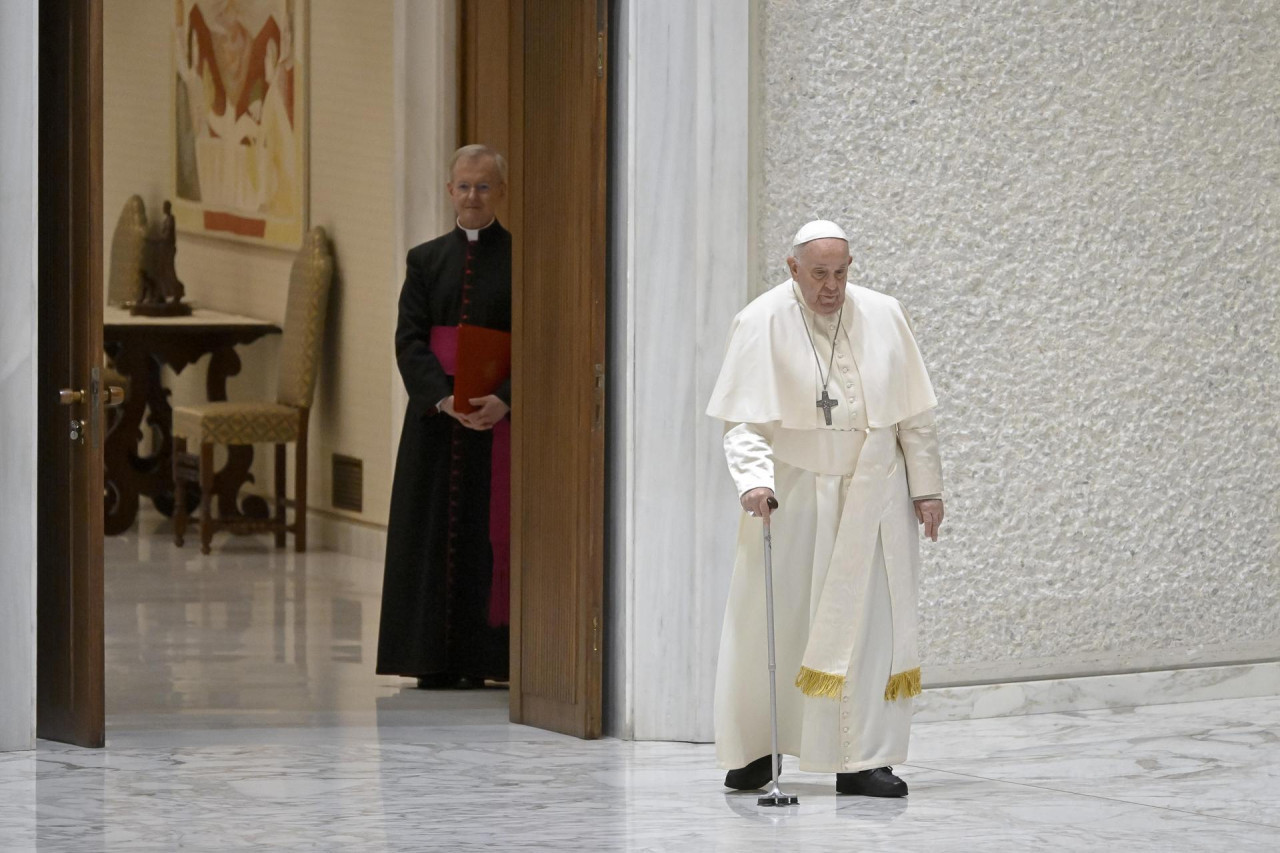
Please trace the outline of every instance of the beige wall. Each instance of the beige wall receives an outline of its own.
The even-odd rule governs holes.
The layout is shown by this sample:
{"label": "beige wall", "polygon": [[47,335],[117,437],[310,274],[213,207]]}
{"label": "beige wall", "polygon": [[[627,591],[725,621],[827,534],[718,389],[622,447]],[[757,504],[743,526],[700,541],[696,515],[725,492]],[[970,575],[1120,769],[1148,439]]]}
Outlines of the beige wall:
{"label": "beige wall", "polygon": [[[363,514],[338,513],[378,525],[386,525],[394,451],[390,445],[394,364],[392,354],[397,269],[394,199],[393,5],[381,3],[313,2],[309,29],[310,111],[310,224],[325,226],[334,244],[337,268],[317,395],[311,419],[310,501],[320,511],[330,511],[330,465],[333,452],[364,460]],[[171,0],[112,0],[104,9],[104,216],[108,251],[116,216],[129,195],[139,193],[154,216],[169,189],[171,69],[167,27],[172,7]],[[282,322],[292,253],[203,237],[179,235],[177,269],[191,300],[208,307]],[[268,398],[274,394],[277,340],[266,339],[242,349],[243,371],[229,382],[230,399]],[[201,400],[205,359],[172,382],[175,404]],[[267,453],[258,451],[257,488],[270,491]]]}

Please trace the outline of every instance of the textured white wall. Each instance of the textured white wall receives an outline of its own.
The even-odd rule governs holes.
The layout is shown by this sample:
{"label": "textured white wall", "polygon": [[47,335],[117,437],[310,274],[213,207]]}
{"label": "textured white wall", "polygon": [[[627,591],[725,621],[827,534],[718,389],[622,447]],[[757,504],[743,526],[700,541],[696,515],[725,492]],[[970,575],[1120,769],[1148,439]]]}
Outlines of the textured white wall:
{"label": "textured white wall", "polygon": [[785,243],[799,223],[818,216],[836,219],[852,234],[857,281],[900,297],[913,313],[939,396],[949,518],[941,544],[926,547],[921,600],[926,680],[940,681],[1177,665],[1189,662],[1280,656],[1280,227],[1280,6],[1271,0],[1184,2],[768,0],[762,19],[763,208],[758,250],[769,282],[782,278]]}
{"label": "textured white wall", "polygon": [[0,397],[7,411],[0,419],[0,563],[0,751],[33,748],[35,735],[35,715],[36,435],[36,322],[37,318],[36,235],[37,8],[35,2],[7,2],[0,5]]}

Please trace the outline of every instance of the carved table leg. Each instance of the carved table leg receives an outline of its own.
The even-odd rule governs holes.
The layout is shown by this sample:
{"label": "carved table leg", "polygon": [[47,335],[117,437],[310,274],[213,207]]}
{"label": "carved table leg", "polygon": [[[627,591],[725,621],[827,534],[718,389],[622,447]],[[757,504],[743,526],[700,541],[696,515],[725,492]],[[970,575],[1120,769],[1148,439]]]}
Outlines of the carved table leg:
{"label": "carved table leg", "polygon": [[140,473],[135,465],[138,443],[141,436],[140,426],[147,407],[148,386],[151,378],[148,354],[139,350],[117,349],[113,355],[116,369],[129,378],[130,393],[112,421],[104,445],[105,486],[106,498],[104,502],[104,534],[117,535],[128,530],[135,521],[139,504]]}
{"label": "carved table leg", "polygon": [[148,475],[143,491],[151,497],[153,505],[164,515],[171,517],[174,505],[174,492],[172,480],[172,407],[169,401],[172,392],[163,385],[162,376],[163,363],[160,356],[152,355],[150,367],[151,378],[147,391],[148,414],[146,423],[152,427],[152,434],[155,442],[150,457],[139,457],[139,466],[145,468]]}

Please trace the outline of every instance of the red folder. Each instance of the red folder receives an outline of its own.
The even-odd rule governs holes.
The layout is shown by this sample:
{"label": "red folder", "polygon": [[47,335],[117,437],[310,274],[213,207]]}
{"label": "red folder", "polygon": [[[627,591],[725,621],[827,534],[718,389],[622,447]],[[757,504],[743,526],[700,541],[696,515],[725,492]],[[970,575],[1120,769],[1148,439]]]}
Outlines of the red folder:
{"label": "red folder", "polygon": [[466,415],[476,410],[469,400],[493,394],[510,375],[511,353],[511,333],[461,323],[458,327],[457,366],[454,381],[454,410]]}

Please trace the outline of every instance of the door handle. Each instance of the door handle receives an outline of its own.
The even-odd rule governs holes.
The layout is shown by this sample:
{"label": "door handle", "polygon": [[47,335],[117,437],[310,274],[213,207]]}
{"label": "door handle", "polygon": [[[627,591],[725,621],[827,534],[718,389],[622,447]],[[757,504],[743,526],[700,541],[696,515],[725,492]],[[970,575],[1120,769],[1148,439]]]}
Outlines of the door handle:
{"label": "door handle", "polygon": [[[118,386],[107,386],[103,403],[105,407],[112,408],[123,404],[125,397],[125,392],[123,388]],[[82,390],[62,389],[59,392],[59,402],[63,405],[73,405],[84,401],[85,395]]]}
{"label": "door handle", "polygon": [[106,389],[106,399],[104,404],[103,395],[103,387],[100,383],[100,368],[92,367],[90,371],[90,384],[88,392],[76,389],[59,389],[59,403],[68,406],[87,402],[89,406],[87,425],[80,420],[72,426],[73,440],[83,441],[83,435],[86,430],[95,451],[101,444],[101,410],[102,406],[119,406],[124,400],[124,389],[112,386]]}

